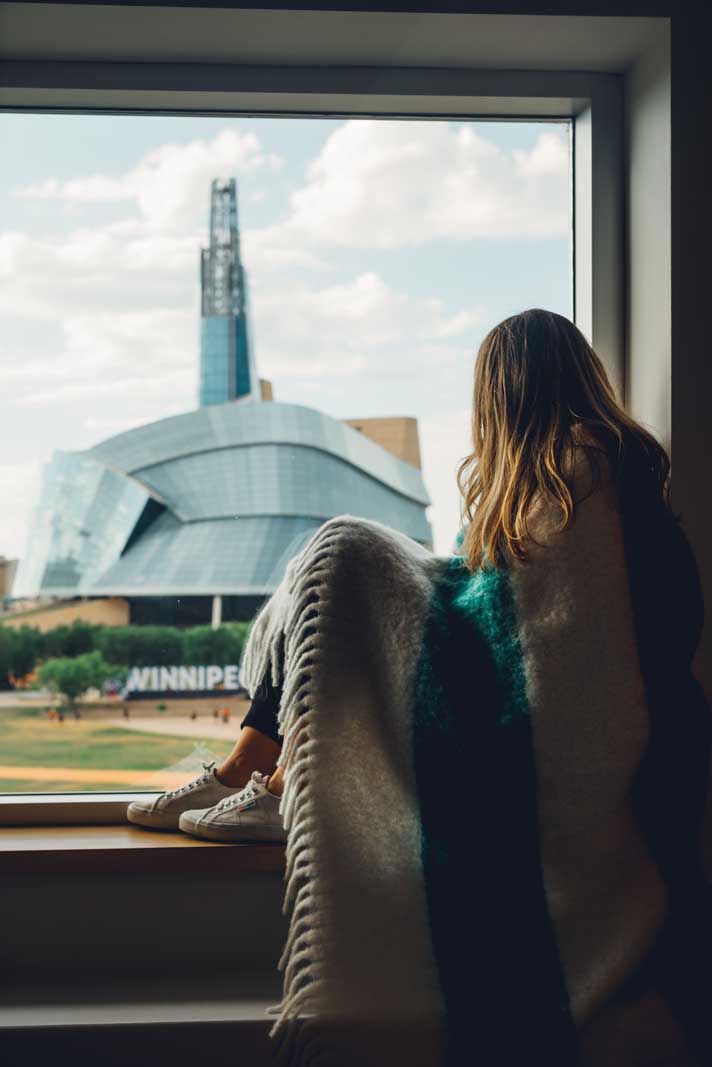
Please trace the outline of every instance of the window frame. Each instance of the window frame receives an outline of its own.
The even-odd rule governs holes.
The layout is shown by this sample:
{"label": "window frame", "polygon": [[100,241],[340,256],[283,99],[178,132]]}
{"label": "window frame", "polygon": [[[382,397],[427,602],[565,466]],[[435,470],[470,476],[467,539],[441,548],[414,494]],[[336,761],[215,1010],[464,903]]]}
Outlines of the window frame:
{"label": "window frame", "polygon": [[[621,395],[625,397],[624,123],[623,75],[607,73],[379,67],[275,67],[193,63],[39,62],[11,61],[1,63],[0,110],[14,112],[136,114],[189,114],[193,116],[312,117],[514,121],[563,120],[572,122],[572,302],[575,320],[601,354]],[[147,793],[0,794],[0,826],[123,823],[128,802]]]}

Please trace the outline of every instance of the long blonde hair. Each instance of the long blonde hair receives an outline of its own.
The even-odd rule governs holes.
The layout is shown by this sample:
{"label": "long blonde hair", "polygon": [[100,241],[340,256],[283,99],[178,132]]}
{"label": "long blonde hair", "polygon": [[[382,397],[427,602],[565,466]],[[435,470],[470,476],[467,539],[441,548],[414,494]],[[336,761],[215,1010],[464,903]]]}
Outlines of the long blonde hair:
{"label": "long blonde hair", "polygon": [[642,481],[660,506],[668,509],[669,460],[665,451],[655,438],[626,413],[618,402],[601,360],[575,325],[558,314],[534,308],[507,319],[490,331],[479,349],[475,367],[472,419],[472,451],[460,464],[456,478],[463,498],[463,519],[467,524],[460,552],[473,570],[487,560],[499,567],[509,558],[525,559],[529,517],[534,502],[543,499],[555,505],[561,516],[559,531],[565,530],[574,520],[576,505],[573,492],[571,459],[574,448],[585,447],[599,473],[604,456],[619,485]]}

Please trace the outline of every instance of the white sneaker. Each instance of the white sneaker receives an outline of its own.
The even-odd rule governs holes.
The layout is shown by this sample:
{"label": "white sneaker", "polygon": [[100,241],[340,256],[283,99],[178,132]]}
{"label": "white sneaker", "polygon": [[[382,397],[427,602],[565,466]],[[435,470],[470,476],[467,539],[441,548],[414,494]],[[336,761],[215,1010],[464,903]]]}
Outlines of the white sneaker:
{"label": "white sneaker", "polygon": [[155,797],[129,803],[127,810],[127,820],[143,827],[162,829],[178,829],[180,814],[188,809],[198,807],[207,808],[228,797],[240,792],[240,788],[227,786],[220,782],[215,773],[215,762],[203,763],[203,772],[193,780],[178,788],[162,793]]}
{"label": "white sneaker", "polygon": [[279,811],[280,799],[266,789],[268,777],[255,770],[246,786],[239,792],[222,800],[213,807],[200,810],[185,810],[179,818],[179,829],[195,836],[212,840],[231,842],[285,842],[287,837]]}

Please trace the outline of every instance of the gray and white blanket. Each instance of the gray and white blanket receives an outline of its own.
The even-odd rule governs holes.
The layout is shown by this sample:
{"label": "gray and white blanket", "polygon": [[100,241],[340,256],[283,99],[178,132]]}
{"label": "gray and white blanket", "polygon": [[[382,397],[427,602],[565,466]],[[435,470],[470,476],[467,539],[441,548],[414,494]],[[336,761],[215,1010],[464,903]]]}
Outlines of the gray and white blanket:
{"label": "gray and white blanket", "polygon": [[460,557],[442,558],[376,522],[345,516],[327,522],[288,567],[284,580],[255,622],[243,662],[243,681],[253,693],[268,670],[283,690],[280,714],[285,772],[283,811],[288,828],[286,904],[290,925],[282,962],[285,989],[274,1031],[287,1062],[335,1067],[459,1064],[506,1065],[524,1063],[626,1065],[693,1063],[684,1034],[652,983],[628,989],[665,924],[669,891],[634,812],[633,783],[649,742],[650,724],[637,648],[621,526],[613,490],[604,486],[581,502],[573,526],[559,535],[556,518],[541,507],[533,519],[529,560],[469,573]]}

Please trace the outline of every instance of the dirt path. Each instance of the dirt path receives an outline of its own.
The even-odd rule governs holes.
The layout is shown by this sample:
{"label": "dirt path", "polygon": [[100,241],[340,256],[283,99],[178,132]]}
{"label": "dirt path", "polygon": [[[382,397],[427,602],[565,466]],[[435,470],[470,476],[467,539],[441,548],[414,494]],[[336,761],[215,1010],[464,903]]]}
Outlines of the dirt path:
{"label": "dirt path", "polygon": [[194,777],[197,771],[144,771],[79,768],[13,766],[0,765],[0,779],[43,781],[64,781],[73,783],[100,782],[123,784],[139,788],[172,788],[182,784]]}

